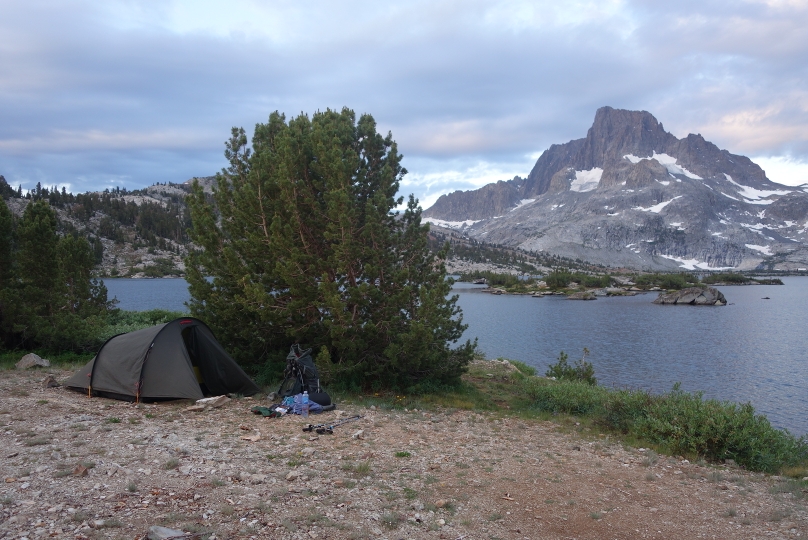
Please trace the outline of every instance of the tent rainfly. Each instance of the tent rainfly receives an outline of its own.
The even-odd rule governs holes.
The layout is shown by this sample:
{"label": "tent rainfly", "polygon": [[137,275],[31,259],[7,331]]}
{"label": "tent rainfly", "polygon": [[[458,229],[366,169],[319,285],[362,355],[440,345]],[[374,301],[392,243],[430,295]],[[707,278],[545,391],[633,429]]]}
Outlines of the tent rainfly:
{"label": "tent rainfly", "polygon": [[155,401],[171,399],[201,399],[206,395],[221,395],[229,393],[251,395],[261,391],[228,354],[201,320],[185,317],[167,323],[112,337],[99,350],[94,358],[67,381],[65,386],[94,395],[130,401]]}

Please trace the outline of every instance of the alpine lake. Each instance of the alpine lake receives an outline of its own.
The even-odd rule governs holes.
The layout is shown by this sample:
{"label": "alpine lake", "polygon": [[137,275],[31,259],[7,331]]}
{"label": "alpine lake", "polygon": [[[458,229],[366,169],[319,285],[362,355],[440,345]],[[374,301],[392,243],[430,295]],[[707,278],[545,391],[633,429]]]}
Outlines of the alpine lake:
{"label": "alpine lake", "polygon": [[[677,381],[686,392],[702,392],[705,397],[752,404],[758,413],[765,414],[774,425],[798,435],[808,434],[808,277],[784,277],[784,286],[764,285],[716,287],[727,297],[727,307],[666,306],[651,304],[658,293],[639,294],[632,297],[601,297],[594,301],[572,301],[560,296],[493,295],[483,292],[484,286],[456,282],[454,286],[467,328],[462,340],[477,338],[480,350],[488,357],[519,360],[535,367],[542,375],[564,350],[573,364],[587,348],[599,384],[612,387],[645,389],[657,393],[669,391]],[[119,309],[140,311],[157,308],[186,312],[189,293],[184,279],[104,279],[110,298],[117,297]]]}

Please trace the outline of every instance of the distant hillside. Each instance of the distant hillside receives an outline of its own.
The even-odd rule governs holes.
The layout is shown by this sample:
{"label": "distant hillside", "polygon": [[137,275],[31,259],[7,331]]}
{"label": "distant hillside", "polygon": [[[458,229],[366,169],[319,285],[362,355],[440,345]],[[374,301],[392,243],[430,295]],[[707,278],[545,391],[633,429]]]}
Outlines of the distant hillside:
{"label": "distant hillside", "polygon": [[[45,188],[40,185],[24,196],[21,190],[14,190],[0,175],[0,192],[13,213],[20,217],[29,203],[34,200],[46,199],[56,211],[59,219],[59,227],[62,232],[75,232],[87,238],[93,246],[98,265],[97,275],[113,277],[149,277],[184,276],[183,258],[189,247],[187,232],[191,225],[190,218],[185,202],[191,181],[180,184],[157,184],[141,190],[129,191],[124,188],[79,194]],[[199,179],[209,190],[213,176]]]}
{"label": "distant hillside", "polygon": [[748,158],[721,149],[694,133],[680,140],[666,130],[649,112],[620,110],[605,107],[598,110],[587,137],[552,146],[540,156],[528,177],[488,185],[476,190],[445,195],[423,213],[426,220],[444,230],[450,229],[476,241],[591,262],[607,266],[641,270],[719,269],[805,271],[808,266],[808,184],[792,188],[769,180],[762,169]]}

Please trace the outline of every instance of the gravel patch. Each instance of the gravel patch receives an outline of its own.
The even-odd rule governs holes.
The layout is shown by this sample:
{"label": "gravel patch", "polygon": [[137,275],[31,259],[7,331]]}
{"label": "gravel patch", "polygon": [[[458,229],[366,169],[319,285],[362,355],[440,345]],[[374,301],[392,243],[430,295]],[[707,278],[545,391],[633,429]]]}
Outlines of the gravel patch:
{"label": "gravel patch", "polygon": [[[46,371],[8,371],[0,372],[0,538],[142,538],[152,524],[184,530],[209,538],[376,539],[449,539],[808,538],[807,498],[786,488],[787,480],[725,467],[709,467],[623,445],[595,432],[567,433],[556,423],[457,410],[378,410],[350,407],[305,419],[299,417],[263,418],[248,411],[262,400],[236,398],[219,408],[191,413],[188,401],[138,405],[86,396],[61,388],[41,388]],[[333,435],[303,432],[308,423],[331,423],[358,414],[364,418],[335,428]],[[50,371],[60,381],[70,373]]]}

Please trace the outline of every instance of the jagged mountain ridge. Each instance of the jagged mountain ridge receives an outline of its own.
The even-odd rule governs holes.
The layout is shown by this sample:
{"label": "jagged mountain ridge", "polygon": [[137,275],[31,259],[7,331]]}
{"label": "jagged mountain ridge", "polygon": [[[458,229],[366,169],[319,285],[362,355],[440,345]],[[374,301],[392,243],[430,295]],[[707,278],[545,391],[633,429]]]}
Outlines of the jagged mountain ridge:
{"label": "jagged mountain ridge", "polygon": [[790,187],[770,181],[760,167],[747,158],[718,148],[700,135],[691,134],[681,140],[669,133],[649,112],[621,110],[605,107],[598,110],[586,137],[550,147],[539,158],[527,178],[489,184],[478,190],[443,195],[423,216],[434,224],[460,230],[473,239],[621,267],[658,270],[731,268],[797,270],[808,267],[808,185]]}

